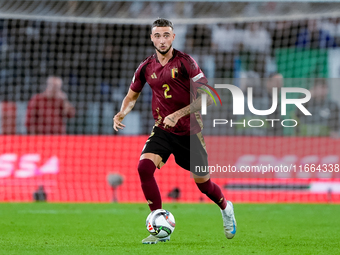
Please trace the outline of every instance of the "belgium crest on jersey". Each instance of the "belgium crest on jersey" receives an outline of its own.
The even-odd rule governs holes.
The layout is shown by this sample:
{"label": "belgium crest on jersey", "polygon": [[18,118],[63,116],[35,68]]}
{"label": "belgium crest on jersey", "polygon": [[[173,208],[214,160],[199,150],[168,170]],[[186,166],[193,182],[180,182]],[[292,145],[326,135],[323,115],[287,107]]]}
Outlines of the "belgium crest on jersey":
{"label": "belgium crest on jersey", "polygon": [[172,78],[177,78],[178,76],[178,68],[172,68],[171,70],[171,74]]}

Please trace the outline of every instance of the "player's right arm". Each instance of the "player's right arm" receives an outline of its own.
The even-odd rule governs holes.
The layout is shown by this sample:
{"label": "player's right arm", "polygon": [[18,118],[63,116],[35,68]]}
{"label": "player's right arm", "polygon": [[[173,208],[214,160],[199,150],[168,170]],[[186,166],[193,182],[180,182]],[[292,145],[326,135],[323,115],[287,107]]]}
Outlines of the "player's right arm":
{"label": "player's right arm", "polygon": [[118,131],[118,129],[122,129],[126,126],[125,125],[121,123],[126,115],[132,110],[141,92],[143,87],[146,82],[145,75],[145,70],[147,61],[146,61],[148,58],[142,62],[138,67],[132,79],[129,90],[127,94],[122,103],[122,105],[120,111],[114,116],[113,121],[113,126],[114,130]]}
{"label": "player's right arm", "polygon": [[123,129],[125,126],[122,122],[124,118],[133,108],[140,94],[140,92],[136,92],[130,89],[129,90],[122,103],[120,111],[114,116],[113,121],[113,126],[114,130],[118,131],[118,129]]}

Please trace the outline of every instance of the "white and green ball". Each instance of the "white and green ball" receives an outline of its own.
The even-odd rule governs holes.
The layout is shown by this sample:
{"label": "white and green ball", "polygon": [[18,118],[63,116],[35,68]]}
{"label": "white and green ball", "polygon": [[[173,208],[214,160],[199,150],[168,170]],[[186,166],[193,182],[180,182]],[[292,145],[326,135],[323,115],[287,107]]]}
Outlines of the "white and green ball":
{"label": "white and green ball", "polygon": [[158,209],[153,211],[148,215],[148,216],[146,220],[146,227],[150,234],[159,238],[163,238],[168,236],[173,233],[173,232],[175,228],[175,221],[174,217],[171,212],[168,211],[163,209]]}

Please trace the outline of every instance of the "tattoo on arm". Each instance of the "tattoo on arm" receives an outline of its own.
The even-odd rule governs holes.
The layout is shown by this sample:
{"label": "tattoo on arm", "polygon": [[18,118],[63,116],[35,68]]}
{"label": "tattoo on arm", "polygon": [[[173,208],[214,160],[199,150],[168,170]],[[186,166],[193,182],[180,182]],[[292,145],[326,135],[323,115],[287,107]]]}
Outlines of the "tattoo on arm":
{"label": "tattoo on arm", "polygon": [[189,105],[175,112],[175,113],[178,117],[178,119],[179,119],[192,113],[199,111],[201,108],[201,97],[199,97]]}
{"label": "tattoo on arm", "polygon": [[[174,113],[178,119],[179,119],[192,113],[194,113],[200,110],[201,110],[201,106],[202,100],[200,95],[196,100],[195,100],[189,105],[179,110]],[[206,93],[201,90],[197,92],[200,94],[204,93],[204,94]],[[209,101],[210,97],[208,99],[208,105],[212,104],[212,99],[211,102]]]}
{"label": "tattoo on arm", "polygon": [[193,113],[198,111],[201,110],[201,96],[199,97],[189,105],[190,107],[190,113]]}
{"label": "tattoo on arm", "polygon": [[168,118],[171,122],[175,123],[174,119],[172,118]]}

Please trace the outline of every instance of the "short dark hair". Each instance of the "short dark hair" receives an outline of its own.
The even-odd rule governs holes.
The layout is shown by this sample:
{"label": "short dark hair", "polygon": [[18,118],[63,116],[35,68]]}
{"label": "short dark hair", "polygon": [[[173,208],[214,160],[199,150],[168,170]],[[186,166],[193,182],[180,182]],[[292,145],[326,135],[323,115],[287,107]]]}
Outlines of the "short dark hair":
{"label": "short dark hair", "polygon": [[173,31],[173,23],[170,21],[166,19],[160,18],[156,20],[155,20],[152,25],[151,30],[152,33],[152,29],[155,27],[171,27]]}

